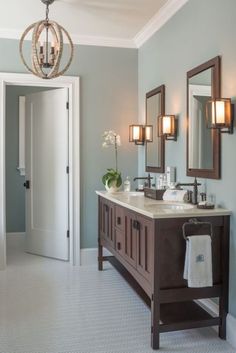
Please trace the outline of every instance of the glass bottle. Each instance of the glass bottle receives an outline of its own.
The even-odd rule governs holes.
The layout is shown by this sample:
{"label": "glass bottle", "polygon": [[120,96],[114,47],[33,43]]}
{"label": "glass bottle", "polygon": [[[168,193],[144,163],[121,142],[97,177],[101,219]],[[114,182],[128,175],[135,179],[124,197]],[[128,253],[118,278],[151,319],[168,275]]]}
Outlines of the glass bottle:
{"label": "glass bottle", "polygon": [[124,192],[130,192],[131,190],[131,185],[130,178],[131,177],[127,176],[125,181],[124,182]]}

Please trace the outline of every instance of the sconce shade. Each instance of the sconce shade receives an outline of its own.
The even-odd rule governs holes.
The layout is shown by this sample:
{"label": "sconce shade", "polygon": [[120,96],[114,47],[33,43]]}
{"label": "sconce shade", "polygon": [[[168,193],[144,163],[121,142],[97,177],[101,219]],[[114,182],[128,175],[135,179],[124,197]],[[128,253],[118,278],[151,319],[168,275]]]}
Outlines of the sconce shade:
{"label": "sconce shade", "polygon": [[151,125],[145,125],[145,141],[148,142],[153,142],[153,126]]}
{"label": "sconce shade", "polygon": [[140,125],[130,125],[129,128],[129,142],[133,142],[137,145],[144,145],[145,142],[153,142],[153,126],[151,125],[144,125],[146,126]]}
{"label": "sconce shade", "polygon": [[137,145],[143,145],[144,143],[144,130],[143,125],[130,125],[129,128],[129,142],[133,142]]}
{"label": "sconce shade", "polygon": [[159,116],[158,119],[158,136],[160,137],[164,136],[166,140],[172,140],[176,141],[177,139],[177,129],[175,115],[167,115],[163,116]]}
{"label": "sconce shade", "polygon": [[222,98],[218,99],[208,100],[206,107],[207,127],[211,129],[220,129],[222,133],[233,133],[233,111],[232,107],[231,100],[230,98]]}

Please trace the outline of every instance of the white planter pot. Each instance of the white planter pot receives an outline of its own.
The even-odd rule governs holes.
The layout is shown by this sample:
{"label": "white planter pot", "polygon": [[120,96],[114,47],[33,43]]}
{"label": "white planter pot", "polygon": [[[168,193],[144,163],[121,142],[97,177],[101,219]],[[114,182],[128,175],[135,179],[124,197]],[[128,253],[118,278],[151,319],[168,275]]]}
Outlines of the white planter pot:
{"label": "white planter pot", "polygon": [[112,193],[118,192],[120,188],[116,186],[116,182],[115,181],[113,182],[112,183],[110,187],[107,185],[107,181],[105,187],[107,191],[107,192]]}

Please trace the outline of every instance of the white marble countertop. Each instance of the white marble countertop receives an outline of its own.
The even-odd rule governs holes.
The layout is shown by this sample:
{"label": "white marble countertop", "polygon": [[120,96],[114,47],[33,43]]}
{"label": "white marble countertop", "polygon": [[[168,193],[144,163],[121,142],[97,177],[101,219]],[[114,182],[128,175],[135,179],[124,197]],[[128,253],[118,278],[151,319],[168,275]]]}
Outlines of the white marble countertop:
{"label": "white marble countertop", "polygon": [[220,216],[231,215],[231,211],[223,208],[216,208],[211,210],[199,209],[195,206],[187,203],[177,202],[173,202],[159,201],[151,199],[144,197],[144,194],[140,192],[125,192],[109,193],[105,191],[96,191],[96,194],[119,205],[139,213],[148,217],[156,219],[169,218],[197,217],[208,216]]}

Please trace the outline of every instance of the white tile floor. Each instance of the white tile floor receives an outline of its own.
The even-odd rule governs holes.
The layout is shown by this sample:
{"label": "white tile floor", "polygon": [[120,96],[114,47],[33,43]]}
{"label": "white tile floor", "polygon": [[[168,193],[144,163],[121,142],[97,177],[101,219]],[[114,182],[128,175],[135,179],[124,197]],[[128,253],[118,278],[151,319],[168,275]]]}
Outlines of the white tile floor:
{"label": "white tile floor", "polygon": [[[26,254],[17,248],[11,247],[8,252],[8,267],[6,271],[0,273],[0,353],[148,353],[153,352],[150,347],[150,311],[117,272],[109,266],[101,273],[94,267],[72,268],[69,264]],[[220,340],[212,329],[203,329],[161,334],[161,352],[169,353],[180,352],[192,353],[235,352],[226,342]]]}

